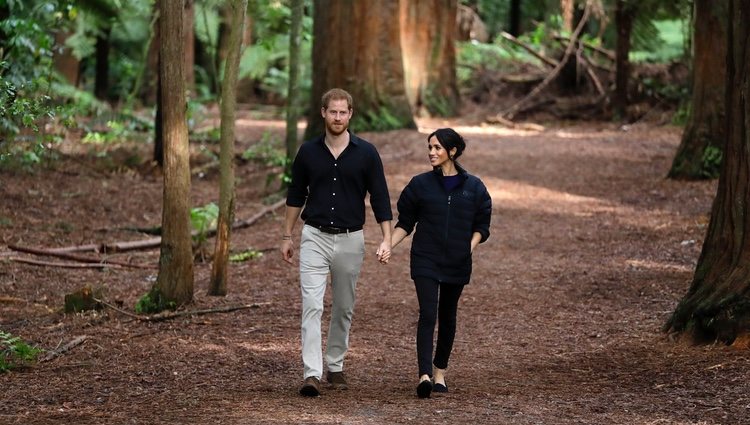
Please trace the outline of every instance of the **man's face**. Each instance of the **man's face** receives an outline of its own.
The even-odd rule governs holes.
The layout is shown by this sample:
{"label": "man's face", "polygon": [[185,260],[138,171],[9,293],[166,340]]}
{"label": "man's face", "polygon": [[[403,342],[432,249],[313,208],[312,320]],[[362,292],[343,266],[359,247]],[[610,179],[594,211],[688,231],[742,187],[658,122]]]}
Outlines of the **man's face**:
{"label": "man's face", "polygon": [[348,107],[348,103],[344,98],[339,100],[331,100],[327,108],[322,108],[321,112],[324,119],[327,131],[331,133],[332,135],[337,136],[343,133],[348,127],[352,112]]}

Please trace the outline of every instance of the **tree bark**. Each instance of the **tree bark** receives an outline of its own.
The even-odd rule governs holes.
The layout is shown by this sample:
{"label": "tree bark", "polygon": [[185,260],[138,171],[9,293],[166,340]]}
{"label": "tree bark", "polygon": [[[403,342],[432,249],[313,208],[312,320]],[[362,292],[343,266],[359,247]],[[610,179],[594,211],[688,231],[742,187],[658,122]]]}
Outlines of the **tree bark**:
{"label": "tree bark", "polygon": [[748,202],[750,198],[750,101],[750,61],[747,54],[750,48],[750,2],[742,0],[730,0],[729,5],[726,99],[725,107],[727,112],[725,155],[721,169],[716,197],[712,206],[711,218],[702,250],[689,291],[679,304],[666,325],[666,329],[678,332],[689,331],[694,336],[704,341],[722,341],[730,344],[739,336],[746,336],[750,330],[750,209]]}
{"label": "tree bark", "polygon": [[71,48],[65,46],[66,39],[72,34],[62,31],[55,31],[55,44],[61,47],[60,49],[54,49],[53,60],[55,69],[64,77],[67,82],[73,86],[78,86],[80,62],[73,54]]}
{"label": "tree bark", "polygon": [[195,51],[194,38],[195,7],[194,0],[184,0],[184,14],[183,29],[185,49],[184,59],[185,69],[185,82],[186,88],[191,95],[194,95],[195,91],[195,73],[194,69],[195,65]]}
{"label": "tree bark", "polygon": [[155,130],[154,141],[153,161],[160,167],[163,167],[164,163],[164,148],[163,125],[162,89],[162,84],[160,79],[157,79],[156,84],[156,98],[155,119],[154,132]]}
{"label": "tree bark", "polygon": [[514,36],[514,37],[518,37],[521,33],[521,21],[522,17],[521,10],[521,0],[510,0],[509,23],[509,28],[508,33]]}
{"label": "tree bark", "polygon": [[153,34],[147,55],[145,67],[143,74],[143,80],[141,90],[139,94],[144,105],[151,105],[158,104],[157,93],[157,89],[159,78],[159,59],[162,34],[160,21],[162,13],[161,8],[161,0],[154,1],[154,19]]}
{"label": "tree bark", "polygon": [[236,90],[244,31],[245,18],[248,0],[235,0],[228,3],[232,10],[232,19],[227,60],[224,69],[224,77],[222,81],[220,141],[220,189],[219,212],[217,227],[217,234],[210,283],[208,291],[208,295],[226,295],[227,289],[231,228],[234,218],[235,183],[234,166],[235,118],[236,106]]}
{"label": "tree bark", "polygon": [[560,0],[561,11],[563,24],[563,30],[567,32],[572,32],[574,27],[573,22],[575,2],[574,0]]}
{"label": "tree bark", "polygon": [[457,2],[449,0],[412,0],[400,2],[401,45],[403,50],[404,74],[406,92],[412,111],[420,115],[447,116],[455,115],[460,105],[460,101],[455,70],[456,66],[455,50]]}
{"label": "tree bark", "polygon": [[286,136],[285,140],[286,152],[285,176],[290,174],[293,159],[296,154],[298,145],[298,134],[297,123],[300,115],[297,104],[298,102],[300,58],[301,33],[304,4],[304,0],[292,0],[290,7],[292,11],[290,31],[290,40],[288,70],[289,77],[288,81],[287,100],[286,123]]}
{"label": "tree bark", "polygon": [[613,104],[615,114],[620,118],[626,118],[626,111],[628,104],[628,83],[630,71],[630,66],[629,57],[631,42],[631,35],[635,14],[635,9],[624,0],[617,0],[615,8],[615,23],[617,31],[616,48],[616,63],[615,90]]}
{"label": "tree bark", "polygon": [[696,0],[694,4],[693,61],[692,96],[690,114],[682,138],[668,175],[670,178],[692,180],[714,178],[718,177],[722,148],[726,135],[726,117],[724,106],[726,75],[727,29],[727,3],[723,1]]}
{"label": "tree bark", "polygon": [[394,0],[373,2],[354,2],[350,0],[315,0],[313,26],[313,58],[311,104],[305,137],[321,134],[325,126],[320,111],[320,99],[323,93],[332,87],[339,87],[351,93],[354,99],[354,113],[351,124],[352,131],[383,130],[397,128],[416,128],[404,86],[404,71],[400,41],[399,18],[399,2]]}
{"label": "tree bark", "polygon": [[231,17],[232,10],[228,2],[223,2],[219,7],[219,23],[217,29],[217,42],[215,58],[214,58],[217,75],[222,75],[222,66],[225,62],[228,55],[230,33],[231,29],[232,15]]}
{"label": "tree bark", "polygon": [[106,100],[108,95],[109,87],[108,81],[109,73],[109,62],[110,40],[111,27],[102,28],[102,33],[97,37],[96,44],[96,66],[94,92],[96,98],[102,100]]}
{"label": "tree bark", "polygon": [[153,292],[161,296],[156,302],[163,307],[173,303],[177,306],[191,302],[193,295],[193,269],[192,242],[190,228],[190,181],[188,135],[186,115],[184,68],[183,0],[160,0],[162,13],[159,19],[161,38],[159,75],[162,89],[161,105],[163,112],[164,168],[163,210],[162,215],[162,241],[159,264],[159,271]]}

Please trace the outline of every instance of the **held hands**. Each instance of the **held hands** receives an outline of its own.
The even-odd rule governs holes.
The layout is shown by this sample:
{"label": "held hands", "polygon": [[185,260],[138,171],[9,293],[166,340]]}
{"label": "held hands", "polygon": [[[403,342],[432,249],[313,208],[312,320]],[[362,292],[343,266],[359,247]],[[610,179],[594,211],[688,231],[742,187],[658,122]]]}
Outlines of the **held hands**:
{"label": "held hands", "polygon": [[281,255],[283,260],[291,264],[292,264],[292,259],[294,252],[293,244],[291,238],[287,239],[283,239],[280,249]]}
{"label": "held hands", "polygon": [[382,241],[376,253],[378,259],[381,264],[387,264],[390,258],[391,254],[391,244],[387,241]]}

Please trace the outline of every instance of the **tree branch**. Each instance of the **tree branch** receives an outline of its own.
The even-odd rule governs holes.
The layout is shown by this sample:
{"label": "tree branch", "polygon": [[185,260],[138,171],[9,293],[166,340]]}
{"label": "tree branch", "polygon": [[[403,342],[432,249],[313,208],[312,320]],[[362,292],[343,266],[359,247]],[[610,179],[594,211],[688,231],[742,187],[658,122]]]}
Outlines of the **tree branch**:
{"label": "tree branch", "polygon": [[507,40],[516,45],[522,48],[537,58],[545,64],[553,68],[557,67],[560,64],[554,60],[547,57],[539,53],[529,46],[516,38],[512,35],[506,32],[501,32],[500,35]]}
{"label": "tree branch", "polygon": [[528,95],[509,108],[505,113],[501,113],[504,117],[512,119],[515,113],[519,112],[524,105],[531,99],[538,95],[548,84],[556,78],[575,49],[579,35],[589,17],[590,13],[591,5],[589,0],[586,4],[583,15],[577,27],[571,36],[570,41],[567,47],[564,55],[562,59],[557,65],[540,84],[535,87]]}
{"label": "tree branch", "polygon": [[61,347],[51,351],[48,351],[44,356],[40,357],[39,362],[45,362],[53,359],[60,356],[86,341],[89,337],[86,335],[82,335],[75,338]]}

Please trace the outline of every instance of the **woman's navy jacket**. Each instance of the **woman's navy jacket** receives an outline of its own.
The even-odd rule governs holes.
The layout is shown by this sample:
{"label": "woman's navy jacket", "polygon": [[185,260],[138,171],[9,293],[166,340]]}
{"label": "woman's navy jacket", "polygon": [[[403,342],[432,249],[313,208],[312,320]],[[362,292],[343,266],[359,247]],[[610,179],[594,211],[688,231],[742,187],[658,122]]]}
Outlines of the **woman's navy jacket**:
{"label": "woman's navy jacket", "polygon": [[492,208],[490,195],[480,179],[468,173],[456,163],[462,182],[448,193],[444,188],[442,171],[438,169],[414,176],[402,192],[397,203],[398,219],[396,226],[405,230],[408,235],[416,228],[411,247],[411,277],[428,277],[444,283],[461,284],[469,283],[472,270],[471,239],[474,232],[481,233],[481,243],[488,239]]}

